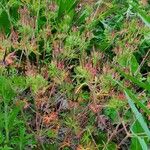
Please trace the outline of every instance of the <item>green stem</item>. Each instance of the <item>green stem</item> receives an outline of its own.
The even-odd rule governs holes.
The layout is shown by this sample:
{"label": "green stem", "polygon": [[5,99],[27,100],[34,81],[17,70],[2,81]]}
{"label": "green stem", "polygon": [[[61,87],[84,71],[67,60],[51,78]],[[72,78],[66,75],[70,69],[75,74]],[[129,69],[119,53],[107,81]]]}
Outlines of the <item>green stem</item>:
{"label": "green stem", "polygon": [[5,104],[4,108],[5,110],[4,111],[5,115],[4,113],[5,122],[5,126],[6,138],[6,142],[8,145],[9,141],[9,135],[8,122],[8,106],[6,102],[5,102],[4,106]]}
{"label": "green stem", "polygon": [[38,21],[40,8],[41,1],[39,0],[38,1],[38,8],[36,18],[36,29],[35,30],[37,34],[38,32]]}

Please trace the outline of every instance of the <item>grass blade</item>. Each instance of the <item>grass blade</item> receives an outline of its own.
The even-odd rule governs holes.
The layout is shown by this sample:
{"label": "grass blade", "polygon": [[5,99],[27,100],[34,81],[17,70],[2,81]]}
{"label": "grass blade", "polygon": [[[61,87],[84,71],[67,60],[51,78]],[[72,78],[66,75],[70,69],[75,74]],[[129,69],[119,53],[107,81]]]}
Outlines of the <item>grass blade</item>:
{"label": "grass blade", "polygon": [[136,98],[136,97],[130,90],[126,89],[125,88],[125,92],[128,93],[129,96],[133,98],[132,99],[144,112],[148,114],[146,115],[150,115],[150,111],[141,101]]}
{"label": "grass blade", "polygon": [[140,87],[144,89],[145,90],[150,91],[150,84],[147,82],[143,83],[145,82],[140,81],[136,78],[128,74],[124,73],[121,69],[117,68],[116,70],[122,74],[120,75],[124,75],[123,76],[131,81],[136,84]]}
{"label": "grass blade", "polygon": [[145,143],[144,139],[140,138],[142,137],[137,136],[139,142],[142,148],[142,150],[148,150],[147,144]]}
{"label": "grass blade", "polygon": [[138,110],[133,102],[131,97],[129,96],[128,92],[125,91],[126,96],[128,100],[128,102],[136,118],[139,122],[141,126],[145,132],[145,133],[148,137],[150,140],[150,131],[142,115]]}
{"label": "grass blade", "polygon": [[113,79],[113,81],[117,83],[121,88],[123,88],[126,93],[128,93],[129,96],[133,98],[131,99],[146,113],[148,114],[146,115],[150,115],[150,111],[140,100],[136,98],[136,95],[131,92],[131,91],[126,88],[119,82]]}
{"label": "grass blade", "polygon": [[138,5],[134,3],[130,3],[133,8],[133,9],[141,19],[145,24],[146,26],[150,27],[150,16],[147,15],[146,11],[145,11],[140,8],[139,7]]}

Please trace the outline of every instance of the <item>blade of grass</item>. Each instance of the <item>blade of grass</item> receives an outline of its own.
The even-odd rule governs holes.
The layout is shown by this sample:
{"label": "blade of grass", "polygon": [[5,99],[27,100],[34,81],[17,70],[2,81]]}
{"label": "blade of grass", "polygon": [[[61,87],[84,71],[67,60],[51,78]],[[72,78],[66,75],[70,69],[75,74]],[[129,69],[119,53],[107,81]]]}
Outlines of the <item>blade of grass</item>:
{"label": "blade of grass", "polygon": [[146,12],[140,8],[139,7],[136,3],[132,2],[129,4],[131,5],[133,9],[141,19],[145,24],[146,26],[150,27],[150,16],[148,16]]}
{"label": "blade of grass", "polygon": [[125,91],[125,94],[128,100],[129,106],[130,104],[131,109],[133,112],[136,118],[139,122],[141,126],[145,132],[145,133],[148,137],[150,140],[150,131],[142,115],[138,110],[133,102],[132,98],[130,97],[127,91]]}
{"label": "blade of grass", "polygon": [[61,19],[61,18],[65,13],[68,14],[70,13],[70,11],[74,10],[78,2],[78,0],[73,1],[75,0],[59,0],[57,3],[59,7],[58,12],[58,20]]}
{"label": "blade of grass", "polygon": [[144,141],[145,140],[140,137],[138,135],[137,137],[142,148],[142,150],[148,150],[148,148],[146,142]]}
{"label": "blade of grass", "polygon": [[150,111],[141,101],[136,98],[136,97],[130,90],[126,89],[125,88],[125,93],[126,91],[131,98],[132,96],[132,100],[146,113],[148,114],[146,115],[150,115]]}
{"label": "blade of grass", "polygon": [[123,76],[131,81],[136,84],[140,87],[144,89],[145,90],[150,91],[150,84],[147,82],[143,83],[145,82],[140,81],[136,78],[128,74],[124,73],[121,69],[117,68],[115,69],[120,73],[122,74],[120,75],[124,75]]}
{"label": "blade of grass", "polygon": [[131,92],[131,91],[126,88],[119,82],[113,79],[113,81],[117,83],[126,93],[128,93],[129,96],[133,98],[132,99],[144,112],[148,114],[146,115],[150,115],[150,111],[140,100],[136,98],[136,95]]}

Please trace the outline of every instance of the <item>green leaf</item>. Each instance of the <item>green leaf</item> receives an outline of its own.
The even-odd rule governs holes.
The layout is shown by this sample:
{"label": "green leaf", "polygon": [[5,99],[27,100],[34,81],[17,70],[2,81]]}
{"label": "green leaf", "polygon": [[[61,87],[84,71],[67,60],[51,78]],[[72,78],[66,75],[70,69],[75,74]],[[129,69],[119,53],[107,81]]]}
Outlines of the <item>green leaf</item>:
{"label": "green leaf", "polygon": [[150,131],[142,115],[138,110],[133,102],[131,97],[130,97],[126,91],[125,92],[126,96],[128,100],[128,102],[136,118],[139,122],[141,126],[145,132],[145,133],[148,137],[150,140]]}
{"label": "green leaf", "polygon": [[35,93],[39,90],[47,86],[48,82],[48,81],[44,79],[42,75],[38,74],[35,76],[31,76],[26,79],[27,85],[31,87],[32,91]]}
{"label": "green leaf", "polygon": [[150,18],[146,13],[145,11],[142,11],[138,9],[137,12],[138,10],[138,14],[141,19],[145,24],[146,25],[149,27],[150,27]]}
{"label": "green leaf", "polygon": [[2,131],[0,131],[0,145],[3,143],[4,139],[4,133],[3,135]]}
{"label": "green leaf", "polygon": [[14,98],[15,94],[14,90],[12,88],[12,84],[10,79],[8,78],[6,78],[2,76],[0,76],[0,95],[2,98],[4,102],[9,103],[11,100],[12,99]]}
{"label": "green leaf", "polygon": [[133,8],[133,9],[141,19],[145,24],[146,26],[150,27],[150,16],[147,15],[146,11],[145,11],[140,8],[139,7],[138,5],[132,2],[133,3],[130,3]]}
{"label": "green leaf", "polygon": [[146,26],[150,27],[150,15],[149,17],[145,11],[141,9],[136,6],[137,7],[133,7],[136,12],[141,19],[145,24]]}
{"label": "green leaf", "polygon": [[0,150],[13,150],[13,148],[6,145],[4,147],[0,147]]}
{"label": "green leaf", "polygon": [[85,10],[83,11],[79,13],[77,13],[79,14],[75,16],[75,21],[76,19],[75,24],[77,24],[78,25],[84,22],[86,17],[89,15],[87,11],[88,10]]}
{"label": "green leaf", "polygon": [[147,144],[146,144],[145,140],[138,136],[139,137],[137,137],[142,148],[142,150],[148,150]]}
{"label": "green leaf", "polygon": [[[142,137],[143,131],[144,133],[144,131],[141,126],[139,122],[137,120],[132,124],[131,129],[131,131],[133,136],[131,140],[131,144],[130,149],[132,150],[136,149],[137,150],[142,150],[140,149],[144,150],[147,150],[147,145],[145,141],[144,137]],[[140,133],[141,135],[139,135]]]}
{"label": "green leaf", "polygon": [[137,99],[135,94],[134,94],[129,90],[125,88],[124,91],[125,89],[125,91],[132,99],[140,108],[142,108],[143,111],[147,113],[147,115],[150,115],[150,110],[138,99]]}
{"label": "green leaf", "polygon": [[16,120],[14,119],[16,119],[18,114],[20,111],[21,106],[15,106],[17,107],[13,107],[12,111],[9,116],[8,121],[9,128],[13,127],[13,125]]}
{"label": "green leaf", "polygon": [[117,71],[121,73],[124,77],[128,79],[142,88],[146,90],[150,91],[150,84],[147,82],[143,83],[145,82],[139,81],[139,79],[137,79],[137,78],[123,72],[121,69],[117,68],[116,69]]}
{"label": "green leaf", "polygon": [[137,119],[135,122],[134,120],[134,122],[131,126],[131,130],[132,132],[135,136],[139,134],[144,133],[144,130],[143,129]]}
{"label": "green leaf", "polygon": [[75,9],[76,6],[78,1],[77,0],[73,1],[75,0],[58,0],[57,3],[59,7],[58,12],[58,20],[61,19],[62,16],[66,14],[68,14]]}
{"label": "green leaf", "polygon": [[118,84],[121,88],[123,88],[124,91],[131,97],[132,97],[132,99],[143,111],[147,113],[147,115],[150,115],[150,110],[138,99],[137,99],[136,95],[131,92],[131,91],[126,88],[119,82],[113,79],[114,82]]}
{"label": "green leaf", "polygon": [[118,116],[117,114],[117,110],[114,108],[109,107],[105,109],[104,110],[104,114],[110,118],[113,122],[117,120]]}
{"label": "green leaf", "polygon": [[134,55],[133,54],[130,60],[130,69],[133,75],[135,72],[136,72],[139,66],[139,65]]}
{"label": "green leaf", "polygon": [[137,138],[138,137],[132,137],[131,140],[130,150],[141,150],[141,146]]}
{"label": "green leaf", "polygon": [[7,14],[4,10],[0,15],[0,32],[4,31],[6,34],[10,33],[10,27],[11,27],[9,19]]}
{"label": "green leaf", "polygon": [[148,150],[147,144],[146,144],[145,140],[138,136],[137,137],[133,137],[131,140],[131,143],[130,150]]}

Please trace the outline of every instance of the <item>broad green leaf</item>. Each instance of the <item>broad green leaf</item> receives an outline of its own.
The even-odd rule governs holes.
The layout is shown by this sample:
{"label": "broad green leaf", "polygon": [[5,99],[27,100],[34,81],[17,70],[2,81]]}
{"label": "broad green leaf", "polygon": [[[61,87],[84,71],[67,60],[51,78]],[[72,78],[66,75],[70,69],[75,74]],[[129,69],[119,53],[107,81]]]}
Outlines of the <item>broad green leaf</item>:
{"label": "broad green leaf", "polygon": [[128,102],[136,118],[139,122],[141,126],[145,132],[145,133],[148,137],[150,140],[150,131],[142,115],[138,110],[133,102],[131,97],[130,97],[126,91],[125,92],[126,96],[128,100]]}

